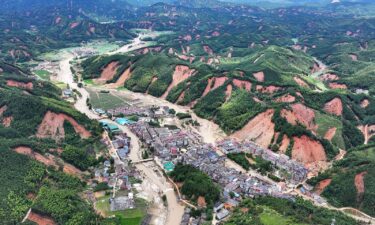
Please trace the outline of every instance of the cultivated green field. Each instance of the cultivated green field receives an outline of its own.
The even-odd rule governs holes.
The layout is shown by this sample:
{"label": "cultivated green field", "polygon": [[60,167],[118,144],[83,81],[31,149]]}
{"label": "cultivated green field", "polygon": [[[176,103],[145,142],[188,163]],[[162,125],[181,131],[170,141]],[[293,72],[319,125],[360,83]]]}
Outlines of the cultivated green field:
{"label": "cultivated green field", "polygon": [[50,78],[50,72],[49,72],[45,70],[35,70],[34,73],[40,78],[44,80],[49,80]]}
{"label": "cultivated green field", "polygon": [[113,93],[101,93],[98,91],[88,88],[87,89],[90,95],[90,104],[91,102],[93,108],[99,108],[104,110],[113,109],[113,108],[128,105],[129,99],[124,98],[123,96],[117,95]]}
{"label": "cultivated green field", "polygon": [[145,215],[146,209],[146,204],[143,200],[139,199],[136,199],[136,209],[129,209],[121,211],[112,212],[110,211],[110,207],[109,200],[110,196],[107,195],[99,199],[96,204],[96,209],[102,213],[107,217],[111,217],[114,216],[120,220],[120,224],[123,225],[140,225]]}

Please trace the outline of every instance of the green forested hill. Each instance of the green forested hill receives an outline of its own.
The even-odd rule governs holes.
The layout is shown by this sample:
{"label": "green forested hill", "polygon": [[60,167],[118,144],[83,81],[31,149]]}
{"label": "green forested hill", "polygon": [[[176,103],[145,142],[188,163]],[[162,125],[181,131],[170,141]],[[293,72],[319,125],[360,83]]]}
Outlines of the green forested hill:
{"label": "green forested hill", "polygon": [[[86,183],[75,176],[68,175],[60,171],[68,162],[84,172],[96,164],[95,151],[103,150],[99,142],[101,130],[100,126],[75,110],[67,103],[60,99],[61,90],[51,84],[14,74],[13,67],[9,70],[4,67],[3,72],[8,75],[0,75],[0,160],[1,167],[0,172],[1,187],[0,192],[0,220],[3,225],[19,224],[31,207],[33,211],[50,217],[59,224],[94,224],[101,219],[94,212],[90,205],[80,197],[80,193],[84,190]],[[74,130],[70,123],[64,122],[65,136],[64,141],[59,141],[48,138],[38,138],[36,134],[47,112],[52,112],[69,116],[91,133],[90,139],[82,139]],[[59,168],[48,166],[36,161],[28,156],[19,154],[14,151],[19,147],[29,149],[47,159],[51,154],[55,158],[59,158]],[[10,80],[14,83],[27,85],[17,87],[10,85]],[[62,149],[61,155],[56,149]],[[52,123],[57,122],[57,117]]]}
{"label": "green forested hill", "polygon": [[371,216],[375,216],[375,147],[374,143],[369,145],[356,148],[350,150],[343,160],[338,161],[334,164],[333,168],[315,178],[309,181],[311,184],[316,185],[322,180],[331,179],[330,183],[323,191],[322,195],[327,198],[332,205],[339,207],[352,207],[357,208]]}

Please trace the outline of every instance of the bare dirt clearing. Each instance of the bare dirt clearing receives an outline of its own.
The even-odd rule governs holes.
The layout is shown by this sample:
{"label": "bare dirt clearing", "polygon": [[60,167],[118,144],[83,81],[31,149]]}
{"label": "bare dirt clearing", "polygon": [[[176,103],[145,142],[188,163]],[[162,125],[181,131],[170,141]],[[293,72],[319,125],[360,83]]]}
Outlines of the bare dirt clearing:
{"label": "bare dirt clearing", "polygon": [[296,104],[291,105],[292,111],[284,109],[281,112],[281,116],[285,118],[289,123],[293,125],[297,125],[298,123],[303,124],[306,128],[315,133],[318,127],[317,126],[314,121],[315,117],[315,111],[311,109],[304,105],[300,103],[296,103]]}
{"label": "bare dirt clearing", "polygon": [[171,84],[169,86],[166,91],[162,96],[161,98],[166,99],[171,89],[178,85],[180,83],[184,81],[194,74],[195,72],[195,70],[191,69],[187,66],[181,65],[179,65],[175,67],[175,70],[173,74],[173,80]]}
{"label": "bare dirt clearing", "polygon": [[274,110],[270,109],[265,112],[259,114],[248,123],[240,130],[236,132],[231,136],[240,140],[251,140],[255,142],[261,146],[265,148],[267,148],[271,141],[274,134],[274,130],[275,126],[272,122],[272,118],[274,113]]}
{"label": "bare dirt clearing", "polygon": [[123,87],[125,83],[131,76],[131,69],[130,67],[128,68],[123,72],[115,83],[108,84],[107,87],[110,88],[116,88]]}
{"label": "bare dirt clearing", "polygon": [[307,83],[300,78],[299,77],[295,77],[293,78],[294,80],[299,86],[304,87],[309,87]]}
{"label": "bare dirt clearing", "polygon": [[261,71],[253,74],[254,78],[256,78],[256,80],[260,82],[264,82],[265,78],[265,76],[264,72]]}
{"label": "bare dirt clearing", "polygon": [[321,161],[326,161],[326,156],[325,151],[322,145],[317,141],[313,140],[305,135],[301,137],[294,137],[294,144],[292,152],[292,158],[306,165],[313,163],[315,163]]}
{"label": "bare dirt clearing", "polygon": [[117,62],[112,62],[108,64],[103,70],[100,77],[99,78],[94,80],[95,83],[100,84],[104,84],[109,80],[113,79],[113,78],[115,75],[119,66],[119,63]]}
{"label": "bare dirt clearing", "polygon": [[335,98],[325,104],[324,109],[326,112],[337,116],[341,116],[343,111],[343,107],[342,102],[340,98]]}
{"label": "bare dirt clearing", "polygon": [[363,108],[367,108],[368,107],[370,103],[368,99],[364,99],[363,101],[362,99],[360,106]]}
{"label": "bare dirt clearing", "polygon": [[27,220],[31,221],[39,225],[57,225],[57,224],[52,218],[47,216],[41,215],[32,211],[30,211],[27,216]]}
{"label": "bare dirt clearing", "polygon": [[328,130],[324,136],[324,138],[330,141],[332,140],[336,133],[337,128],[335,127],[333,127],[329,129]]}
{"label": "bare dirt clearing", "polygon": [[358,195],[363,194],[365,191],[364,176],[368,173],[365,171],[360,173],[355,176],[355,180],[354,181],[355,185]]}
{"label": "bare dirt clearing", "polygon": [[290,103],[295,102],[296,98],[293,96],[289,94],[285,94],[287,95],[284,95],[280,97],[276,98],[276,100],[274,101],[279,102]]}
{"label": "bare dirt clearing", "polygon": [[320,181],[316,187],[315,188],[315,193],[319,195],[323,192],[325,188],[329,186],[332,180],[333,179],[326,179],[321,181]]}
{"label": "bare dirt clearing", "polygon": [[72,125],[76,133],[78,133],[81,137],[82,138],[89,138],[91,135],[91,133],[85,129],[82,125],[78,124],[73,118],[64,114],[57,114],[50,111],[48,111],[45,115],[45,116],[41,124],[39,125],[38,130],[36,136],[39,138],[51,138],[55,140],[60,140],[64,138],[65,137],[64,122],[67,121]]}
{"label": "bare dirt clearing", "polygon": [[33,83],[31,82],[26,83],[12,80],[7,80],[7,86],[20,88],[28,90],[32,90],[33,88]]}
{"label": "bare dirt clearing", "polygon": [[236,79],[235,80],[234,78],[233,83],[237,88],[241,88],[242,90],[242,88],[249,92],[251,91],[251,89],[252,83],[251,83],[248,81],[244,81]]}

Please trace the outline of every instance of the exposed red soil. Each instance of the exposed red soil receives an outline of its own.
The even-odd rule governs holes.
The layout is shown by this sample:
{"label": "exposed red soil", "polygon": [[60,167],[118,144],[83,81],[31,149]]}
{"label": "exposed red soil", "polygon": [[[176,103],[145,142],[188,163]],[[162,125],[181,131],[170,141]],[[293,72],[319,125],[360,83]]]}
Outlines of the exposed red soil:
{"label": "exposed red soil", "polygon": [[276,144],[278,137],[280,134],[279,132],[276,132],[273,139],[275,140],[270,144]]}
{"label": "exposed red soil", "polygon": [[179,96],[177,100],[177,103],[179,103],[183,101],[185,96],[185,91],[183,91]]}
{"label": "exposed red soil", "polygon": [[243,88],[247,90],[245,91],[251,91],[251,89],[252,83],[251,83],[248,81],[244,81],[236,79],[234,79],[233,82],[234,85],[239,88]]}
{"label": "exposed red soil", "polygon": [[299,86],[304,87],[309,87],[307,83],[300,78],[299,77],[295,77],[293,78],[294,80]]}
{"label": "exposed red soil", "polygon": [[209,80],[208,78],[208,83],[202,95],[202,97],[206,96],[211,90],[212,82],[213,84],[214,79],[210,78]]}
{"label": "exposed red soil", "polygon": [[324,136],[324,138],[330,141],[332,140],[336,133],[337,128],[335,127],[333,127],[329,129],[328,130]]}
{"label": "exposed red soil", "polygon": [[340,98],[334,98],[334,99],[330,101],[325,104],[324,109],[326,112],[334,115],[341,116],[343,111],[343,107],[342,102]]}
{"label": "exposed red soil", "polygon": [[7,110],[7,106],[5,105],[1,107],[0,108],[0,115],[1,117],[6,110]]}
{"label": "exposed red soil", "polygon": [[33,151],[31,148],[23,146],[21,146],[16,148],[13,150],[19,154],[25,155],[29,157],[38,161],[47,166],[52,166],[56,168],[58,168],[58,166],[54,159],[54,158],[52,155],[44,156],[41,154]]}
{"label": "exposed red soil", "polygon": [[80,177],[80,176],[82,173],[83,172],[74,166],[70,164],[66,163],[64,163],[63,170],[63,172],[68,174]]}
{"label": "exposed red soil", "polygon": [[214,31],[212,34],[213,37],[217,37],[221,35],[220,34],[218,31]]}
{"label": "exposed red soil", "polygon": [[332,74],[328,73],[326,74],[325,74],[321,76],[320,77],[319,79],[323,81],[334,81],[339,80],[339,78],[336,74]]}
{"label": "exposed red soil", "polygon": [[358,195],[363,194],[365,191],[364,176],[368,173],[365,171],[360,173],[355,176],[355,180],[354,181],[357,192]]}
{"label": "exposed red soil", "polygon": [[215,77],[215,79],[214,77],[215,81],[214,85],[212,89],[213,90],[223,85],[228,79],[227,77]]}
{"label": "exposed red soil", "polygon": [[[61,161],[63,161],[61,159],[50,154],[44,155],[43,155],[32,150],[31,148],[23,146],[21,146],[16,148],[13,150],[19,154],[25,155],[33,159],[38,161],[47,166],[51,166],[56,168],[57,169],[59,168],[59,164],[56,162]],[[72,165],[68,163],[63,163],[63,172],[64,172],[68,174],[78,176],[76,177],[81,177],[82,171]]]}
{"label": "exposed red soil", "polygon": [[258,103],[262,103],[264,101],[262,101],[258,98],[257,97],[253,97],[253,100]]}
{"label": "exposed red soil", "polygon": [[90,33],[95,33],[96,28],[93,26],[92,25],[89,29]]}
{"label": "exposed red soil", "polygon": [[226,93],[225,91],[226,96],[226,100],[229,100],[232,94],[233,86],[229,84],[226,89]]}
{"label": "exposed red soil", "polygon": [[284,135],[280,146],[279,149],[282,153],[285,153],[290,143],[290,139],[285,135]]}
{"label": "exposed red soil", "polygon": [[7,86],[14,87],[22,88],[23,89],[32,90],[33,88],[33,83],[31,82],[26,83],[12,80],[7,80]]}
{"label": "exposed red soil", "polygon": [[70,24],[70,29],[73,29],[77,27],[77,25],[78,27],[80,23],[78,22],[74,22]]}
{"label": "exposed red soil", "polygon": [[260,82],[264,82],[265,78],[265,76],[264,72],[260,71],[261,72],[254,73],[253,75],[256,79],[256,80]]}
{"label": "exposed red soil", "polygon": [[95,79],[96,84],[97,83],[104,84],[109,80],[113,79],[113,78],[116,74],[116,72],[119,66],[119,62],[112,62],[108,64],[103,70],[100,77],[97,79]]}
{"label": "exposed red soil", "polygon": [[28,214],[27,220],[31,221],[39,225],[57,225],[57,223],[50,217],[38,214],[32,211]]}
{"label": "exposed red soil", "polygon": [[353,62],[354,61],[358,61],[358,56],[354,54],[349,54],[349,55]]}
{"label": "exposed red soil", "polygon": [[187,41],[191,41],[192,40],[192,36],[190,35],[185,35],[183,38],[183,40]]}
{"label": "exposed red soil", "polygon": [[296,92],[296,95],[303,99],[304,98],[302,94],[300,92]]}
{"label": "exposed red soil", "polygon": [[317,130],[317,126],[314,121],[315,117],[315,111],[310,108],[300,103],[296,103],[296,104],[291,105],[292,111],[284,109],[281,112],[281,116],[285,118],[290,124],[295,125],[299,123],[303,125],[308,129],[314,132]]}
{"label": "exposed red soil", "polygon": [[36,194],[30,192],[30,193],[27,194],[26,198],[30,200],[34,200],[36,198]]}
{"label": "exposed red soil", "polygon": [[301,137],[293,137],[294,143],[294,144],[292,152],[292,158],[306,165],[312,164],[316,163],[320,161],[326,161],[326,156],[325,151],[321,143],[310,138],[304,135]]}
{"label": "exposed red soil", "polygon": [[339,152],[335,157],[335,161],[337,161],[342,160],[345,156],[347,152],[347,151],[340,149],[339,148]]}
{"label": "exposed red soil", "polygon": [[360,106],[363,108],[367,108],[368,107],[370,103],[368,99],[364,99],[363,101],[362,99]]}
{"label": "exposed red soil", "polygon": [[266,93],[271,94],[278,91],[282,89],[281,87],[273,86],[275,85],[265,86],[265,87],[261,85],[257,85],[256,88],[257,91],[261,93]]}
{"label": "exposed red soil", "polygon": [[312,74],[321,70],[321,68],[318,63],[314,63],[313,68],[312,67],[311,72]]}
{"label": "exposed red soil", "polygon": [[210,55],[213,55],[213,51],[209,46],[205,45],[204,44],[203,48],[206,53]]}
{"label": "exposed red soil", "polygon": [[183,65],[179,65],[175,67],[175,70],[173,76],[173,80],[171,84],[169,86],[166,91],[162,96],[163,99],[166,99],[171,89],[178,85],[180,83],[184,81],[190,77],[195,73],[195,70],[191,69],[187,66]]}
{"label": "exposed red soil", "polygon": [[195,57],[193,56],[179,55],[177,55],[178,58],[185,61],[189,61],[191,64],[195,59]]}
{"label": "exposed red soil", "polygon": [[203,208],[207,206],[207,204],[205,198],[203,196],[199,196],[197,202],[198,206]]}
{"label": "exposed red soil", "polygon": [[296,98],[293,96],[289,94],[285,94],[287,95],[284,95],[275,99],[276,102],[281,102],[290,103],[295,102]]}
{"label": "exposed red soil", "polygon": [[210,78],[202,96],[203,97],[207,95],[210,91],[212,91],[221,86],[225,84],[224,83],[229,79],[226,77],[213,77],[215,78]]}
{"label": "exposed red soil", "polygon": [[91,133],[85,129],[82,125],[79,124],[71,117],[61,113],[59,114],[48,111],[45,115],[43,120],[41,124],[39,125],[38,130],[36,136],[39,138],[51,138],[55,140],[60,140],[64,138],[65,137],[64,122],[67,121],[74,127],[75,132],[79,134],[82,138],[89,138],[91,135]]}
{"label": "exposed red soil", "polygon": [[9,117],[5,117],[2,122],[3,126],[6,127],[10,127],[11,124],[13,120],[13,117],[11,116]]}
{"label": "exposed red soil", "polygon": [[124,71],[120,76],[118,80],[117,80],[115,84],[117,86],[115,87],[120,87],[124,86],[125,82],[130,78],[131,74],[131,69],[130,67]]}
{"label": "exposed red soil", "polygon": [[267,148],[269,144],[270,144],[275,132],[274,131],[275,126],[273,122],[272,123],[272,119],[274,112],[273,108],[259,114],[251,120],[240,130],[236,132],[231,136],[240,140],[252,140],[261,146],[265,148]]}
{"label": "exposed red soil", "polygon": [[332,180],[333,179],[327,179],[320,181],[315,188],[315,193],[319,195],[323,192],[325,188],[329,186]]}
{"label": "exposed red soil", "polygon": [[61,24],[59,23],[63,20],[62,19],[61,17],[57,17],[55,20],[55,24]]}
{"label": "exposed red soil", "polygon": [[347,89],[347,85],[343,84],[335,83],[329,83],[329,87],[332,89]]}
{"label": "exposed red soil", "polygon": [[357,127],[362,133],[364,136],[365,141],[364,144],[368,144],[368,140],[369,141],[371,137],[375,135],[375,125],[371,125],[365,124],[367,125],[361,125]]}

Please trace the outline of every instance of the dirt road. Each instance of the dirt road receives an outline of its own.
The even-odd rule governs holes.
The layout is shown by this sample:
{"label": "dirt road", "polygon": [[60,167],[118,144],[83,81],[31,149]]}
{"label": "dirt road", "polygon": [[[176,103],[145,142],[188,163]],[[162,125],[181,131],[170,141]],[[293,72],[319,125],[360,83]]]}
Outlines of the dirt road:
{"label": "dirt road", "polygon": [[79,88],[77,83],[74,82],[73,75],[70,68],[71,66],[69,62],[73,60],[75,56],[70,52],[67,51],[62,54],[62,58],[59,64],[59,71],[58,71],[56,79],[60,82],[64,83],[69,84],[70,88],[78,90],[82,96],[83,97],[78,97],[78,98],[74,106],[78,110],[82,113],[87,115],[90,119],[99,119],[99,116],[94,113],[87,107],[86,102],[89,97],[89,93],[83,88]]}

